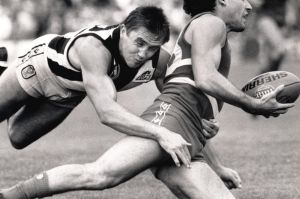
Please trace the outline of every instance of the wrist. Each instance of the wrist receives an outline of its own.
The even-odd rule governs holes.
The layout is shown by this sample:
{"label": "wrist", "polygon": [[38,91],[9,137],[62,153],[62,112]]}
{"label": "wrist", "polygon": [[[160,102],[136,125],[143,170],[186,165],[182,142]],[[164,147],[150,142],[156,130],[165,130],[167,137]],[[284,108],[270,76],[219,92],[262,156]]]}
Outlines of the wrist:
{"label": "wrist", "polygon": [[219,164],[217,165],[215,165],[213,166],[216,173],[220,176],[223,172],[225,169],[225,167],[223,165]]}
{"label": "wrist", "polygon": [[153,132],[154,132],[153,135],[154,139],[157,141],[159,141],[163,139],[165,132],[166,129],[163,127],[155,125],[155,128]]}
{"label": "wrist", "polygon": [[245,94],[245,95],[242,99],[242,107],[246,112],[250,113],[254,113],[256,108],[258,104],[257,99],[253,97],[251,97]]}

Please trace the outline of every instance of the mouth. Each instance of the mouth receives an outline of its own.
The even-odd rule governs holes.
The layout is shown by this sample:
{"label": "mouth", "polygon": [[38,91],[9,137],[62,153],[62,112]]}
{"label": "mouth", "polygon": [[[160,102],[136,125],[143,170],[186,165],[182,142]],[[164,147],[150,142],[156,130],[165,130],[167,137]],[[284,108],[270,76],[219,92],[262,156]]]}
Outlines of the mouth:
{"label": "mouth", "polygon": [[247,13],[243,15],[243,19],[244,17],[246,19],[249,15],[249,13]]}
{"label": "mouth", "polygon": [[135,63],[139,64],[143,62],[145,60],[139,59],[135,59]]}

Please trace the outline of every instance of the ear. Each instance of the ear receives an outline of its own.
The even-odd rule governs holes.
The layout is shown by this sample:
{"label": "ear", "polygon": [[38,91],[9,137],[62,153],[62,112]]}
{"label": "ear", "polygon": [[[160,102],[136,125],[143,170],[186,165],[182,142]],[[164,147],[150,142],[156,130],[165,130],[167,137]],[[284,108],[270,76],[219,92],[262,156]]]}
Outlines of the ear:
{"label": "ear", "polygon": [[124,35],[124,34],[128,33],[127,32],[126,28],[124,24],[121,24],[120,27],[120,33]]}
{"label": "ear", "polygon": [[218,4],[221,6],[226,6],[227,4],[227,0],[217,0]]}

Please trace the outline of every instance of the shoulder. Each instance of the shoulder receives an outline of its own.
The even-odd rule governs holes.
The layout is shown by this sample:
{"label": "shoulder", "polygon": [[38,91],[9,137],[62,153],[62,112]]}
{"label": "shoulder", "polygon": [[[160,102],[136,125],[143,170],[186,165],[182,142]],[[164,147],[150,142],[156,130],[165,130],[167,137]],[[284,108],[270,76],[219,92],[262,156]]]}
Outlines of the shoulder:
{"label": "shoulder", "polygon": [[101,40],[93,36],[89,35],[89,36],[80,37],[74,41],[74,43],[72,47],[77,53],[82,54],[86,56],[96,56],[101,57],[101,55],[110,57],[111,55],[111,54],[107,48],[104,45]]}
{"label": "shoulder", "polygon": [[105,47],[101,41],[96,38],[92,36],[84,36],[86,37],[81,37],[77,39],[76,40],[70,48],[68,55],[70,62],[77,68],[89,68],[96,67],[105,69],[110,66],[109,65],[111,62],[111,58],[112,56],[109,50]]}
{"label": "shoulder", "polygon": [[211,14],[206,14],[202,16],[197,18],[192,21],[189,28],[192,33],[192,36],[205,38],[207,40],[213,40],[219,43],[219,42],[225,44],[226,38],[227,37],[226,26],[223,20],[220,18]]}
{"label": "shoulder", "polygon": [[219,33],[224,34],[226,31],[226,26],[223,20],[220,18],[211,14],[207,14],[193,20],[190,25],[190,27],[199,31],[200,27],[202,31],[208,30],[206,31],[211,31],[215,33]]}
{"label": "shoulder", "polygon": [[104,46],[101,40],[100,40],[94,36],[90,35],[86,35],[88,36],[83,36],[76,39],[74,42],[73,46],[77,48],[83,47],[88,48],[90,47],[103,48]]}

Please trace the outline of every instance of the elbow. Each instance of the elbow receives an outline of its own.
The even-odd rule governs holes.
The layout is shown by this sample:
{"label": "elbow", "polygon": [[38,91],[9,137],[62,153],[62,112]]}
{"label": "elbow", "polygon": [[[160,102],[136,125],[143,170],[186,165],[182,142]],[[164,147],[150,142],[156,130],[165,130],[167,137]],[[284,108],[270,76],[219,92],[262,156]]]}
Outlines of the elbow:
{"label": "elbow", "polygon": [[111,116],[108,111],[106,111],[102,112],[99,116],[100,122],[105,125],[107,126],[111,126],[113,122],[113,120]]}
{"label": "elbow", "polygon": [[205,78],[201,78],[201,79],[195,81],[195,86],[199,89],[205,92],[208,92],[209,91],[211,87],[210,84],[210,80],[209,80]]}

